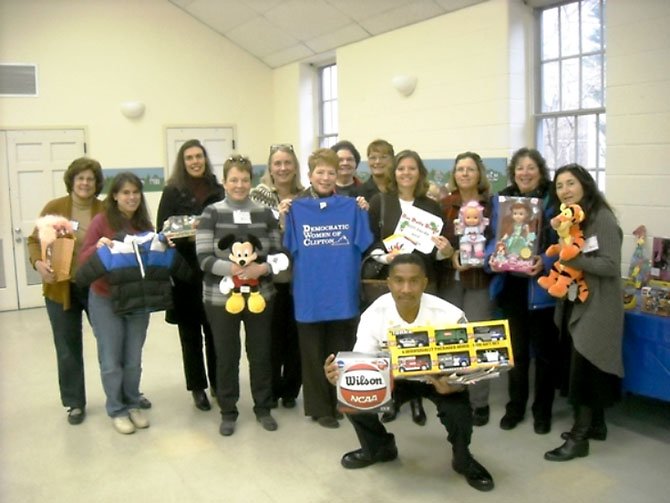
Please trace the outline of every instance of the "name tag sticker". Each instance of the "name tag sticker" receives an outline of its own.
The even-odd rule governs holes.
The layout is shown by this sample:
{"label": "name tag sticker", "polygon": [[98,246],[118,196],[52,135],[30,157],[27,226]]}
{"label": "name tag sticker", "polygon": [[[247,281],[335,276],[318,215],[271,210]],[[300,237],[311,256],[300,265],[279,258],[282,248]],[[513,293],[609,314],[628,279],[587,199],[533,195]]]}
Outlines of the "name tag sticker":
{"label": "name tag sticker", "polygon": [[322,201],[322,202],[319,203],[319,207],[321,211],[322,210],[326,208],[327,207],[327,203]]}
{"label": "name tag sticker", "polygon": [[235,224],[251,224],[251,219],[250,212],[241,210],[235,210],[233,213],[233,219]]}
{"label": "name tag sticker", "polygon": [[79,228],[79,222],[75,220],[71,220],[70,222],[73,230],[75,233]]}
{"label": "name tag sticker", "polygon": [[595,235],[590,237],[585,240],[585,243],[582,249],[582,253],[589,253],[595,251],[599,249],[597,238]]}

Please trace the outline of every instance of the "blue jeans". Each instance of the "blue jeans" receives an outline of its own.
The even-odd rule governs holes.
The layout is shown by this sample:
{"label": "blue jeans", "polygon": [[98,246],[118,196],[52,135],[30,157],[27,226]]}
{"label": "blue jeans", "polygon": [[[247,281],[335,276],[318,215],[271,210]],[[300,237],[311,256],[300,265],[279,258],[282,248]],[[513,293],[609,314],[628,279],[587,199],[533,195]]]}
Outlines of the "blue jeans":
{"label": "blue jeans", "polygon": [[63,406],[73,408],[85,408],[86,400],[82,337],[82,314],[87,310],[88,294],[88,288],[81,289],[71,282],[70,289],[71,308],[67,310],[63,310],[63,305],[45,297],[45,303],[52,330],[57,359],[58,377],[61,400]]}
{"label": "blue jeans", "polygon": [[113,311],[111,299],[98,295],[91,288],[89,296],[89,312],[94,334],[97,340],[98,358],[100,364],[102,384],[106,395],[106,409],[109,417],[117,417],[127,415],[129,409],[139,408],[142,350],[146,337],[146,333],[150,317],[149,313],[142,313],[118,315]]}

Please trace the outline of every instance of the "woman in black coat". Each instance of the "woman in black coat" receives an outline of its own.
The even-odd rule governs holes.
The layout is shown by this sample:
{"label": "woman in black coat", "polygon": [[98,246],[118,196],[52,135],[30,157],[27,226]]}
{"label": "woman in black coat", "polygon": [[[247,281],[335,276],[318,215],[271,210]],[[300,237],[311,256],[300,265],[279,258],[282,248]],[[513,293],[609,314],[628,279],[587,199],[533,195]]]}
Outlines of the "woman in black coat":
{"label": "woman in black coat", "polygon": [[[172,289],[174,308],[166,312],[166,322],[178,325],[187,390],[192,392],[195,405],[199,410],[209,410],[211,406],[205,391],[208,386],[208,376],[213,396],[216,382],[216,359],[211,329],[205,314],[202,299],[202,273],[198,265],[195,249],[195,237],[182,237],[174,240],[177,250],[190,266],[193,272],[192,281],[185,282],[174,279],[174,285]],[[214,175],[205,147],[196,139],[184,143],[179,150],[172,173],[163,191],[158,210],[157,229],[162,229],[165,221],[172,216],[199,216],[207,205],[223,199],[225,191]],[[203,335],[204,336],[207,371],[203,359]]]}

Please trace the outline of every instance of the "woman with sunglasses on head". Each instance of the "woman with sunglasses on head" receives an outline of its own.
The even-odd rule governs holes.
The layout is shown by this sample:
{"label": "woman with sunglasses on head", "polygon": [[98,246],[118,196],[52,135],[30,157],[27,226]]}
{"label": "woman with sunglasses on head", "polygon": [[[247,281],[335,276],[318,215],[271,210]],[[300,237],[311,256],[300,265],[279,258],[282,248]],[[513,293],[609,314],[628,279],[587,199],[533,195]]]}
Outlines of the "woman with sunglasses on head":
{"label": "woman with sunglasses on head", "polygon": [[[455,231],[454,221],[459,217],[459,212],[469,203],[474,201],[483,207],[482,217],[490,218],[491,208],[491,189],[484,164],[480,156],[473,152],[464,152],[457,156],[447,184],[452,190],[441,202],[447,237],[456,251],[459,247],[459,237]],[[485,272],[482,267],[474,267],[462,264],[460,254],[457,250],[450,261],[443,261],[437,266],[441,268],[439,291],[442,298],[464,310],[469,322],[491,320],[493,316],[493,304],[489,297],[488,288],[490,283],[491,275]],[[488,397],[490,386],[489,380],[484,380],[469,386],[470,400],[473,410],[473,425],[482,426],[488,423],[490,412]],[[484,237],[489,240],[492,236],[490,226],[485,229]]]}
{"label": "woman with sunglasses on head", "polygon": [[[191,281],[181,281],[175,278],[172,290],[174,307],[166,312],[166,322],[177,325],[181,345],[183,365],[187,390],[191,392],[195,407],[202,411],[210,410],[211,406],[205,390],[209,387],[214,397],[216,386],[216,357],[211,329],[206,317],[202,300],[202,273],[198,264],[195,248],[195,237],[181,237],[174,240],[177,251],[189,265],[193,273]],[[210,160],[204,147],[197,138],[185,142],[178,151],[171,175],[163,191],[158,209],[157,220],[157,229],[169,230],[163,227],[167,219],[174,216],[188,216],[199,217],[205,207],[213,202],[220,201],[224,196],[223,188],[214,175]],[[203,358],[203,336],[206,359],[206,366]]]}
{"label": "woman with sunglasses on head", "polygon": [[[225,199],[204,208],[196,233],[196,254],[203,273],[203,297],[206,313],[212,329],[217,361],[217,396],[222,418],[219,431],[222,436],[233,435],[238,417],[239,383],[239,363],[241,354],[240,325],[245,322],[245,348],[249,365],[253,410],[257,420],[266,431],[274,431],[279,427],[270,412],[272,405],[271,330],[274,289],[270,264],[264,260],[270,252],[280,249],[281,241],[277,218],[270,209],[254,203],[249,196],[251,190],[252,166],[248,158],[237,155],[227,159],[224,164],[224,179]],[[240,244],[245,252],[249,251],[249,244],[256,240],[260,246],[252,247],[258,258],[249,262],[234,261],[236,245]],[[253,286],[254,290],[248,295],[248,299],[255,297],[253,308],[240,287],[240,283]],[[225,288],[222,282],[226,277],[234,282],[235,289]],[[244,305],[232,305],[236,297]]]}
{"label": "woman with sunglasses on head", "polygon": [[[274,283],[277,291],[275,296],[272,323],[272,377],[273,407],[277,407],[280,398],[284,407],[289,408],[295,407],[301,384],[300,354],[297,327],[294,314],[293,296],[291,292],[290,272],[286,271],[275,276]],[[278,212],[279,202],[285,199],[292,200],[304,189],[300,181],[300,166],[291,144],[275,144],[270,147],[268,166],[258,185],[251,190],[250,197],[253,201]]]}
{"label": "woman with sunglasses on head", "polygon": [[[415,207],[442,218],[440,204],[427,196],[429,185],[427,169],[418,153],[411,150],[403,150],[396,155],[394,161],[389,165],[387,193],[380,193],[372,197],[370,204],[370,226],[374,235],[374,243],[371,247],[370,255],[378,262],[389,265],[398,252],[388,252],[382,243],[385,238],[394,234],[404,208]],[[424,253],[418,250],[411,252],[419,255],[424,260],[428,280],[427,293],[437,293],[437,275],[436,262],[450,258],[453,253],[453,248],[444,234],[444,227],[441,235],[433,237],[434,247],[430,253]],[[410,400],[413,421],[420,426],[426,424],[426,416],[420,397]],[[394,411],[383,414],[382,421],[387,422],[394,420],[397,414],[397,407]]]}
{"label": "woman with sunglasses on head", "polygon": [[336,189],[338,157],[331,149],[321,148],[312,153],[308,161],[310,186],[295,198],[282,200],[279,206],[280,213],[286,221],[284,244],[293,256],[293,292],[295,300],[295,315],[298,325],[303,387],[304,413],[325,428],[339,428],[336,393],[324,376],[322,364],[328,354],[351,350],[354,344],[359,312],[360,265],[362,254],[372,241],[366,211],[369,206],[362,196],[355,198],[338,195]]}
{"label": "woman with sunglasses on head", "polygon": [[622,231],[611,208],[588,171],[578,164],[570,164],[557,169],[550,195],[554,204],[579,204],[586,215],[580,225],[586,243],[580,254],[570,261],[561,261],[561,264],[583,271],[588,290],[588,296],[584,302],[568,298],[558,302],[554,318],[561,331],[561,336],[569,339],[571,351],[570,359],[569,400],[575,409],[574,423],[571,431],[562,435],[565,442],[559,447],[546,453],[544,457],[550,461],[566,461],[574,458],[587,456],[589,452],[589,439],[606,440],[607,430],[603,409],[614,404],[620,397],[621,380],[624,371],[622,358],[623,314],[621,283],[621,257]]}

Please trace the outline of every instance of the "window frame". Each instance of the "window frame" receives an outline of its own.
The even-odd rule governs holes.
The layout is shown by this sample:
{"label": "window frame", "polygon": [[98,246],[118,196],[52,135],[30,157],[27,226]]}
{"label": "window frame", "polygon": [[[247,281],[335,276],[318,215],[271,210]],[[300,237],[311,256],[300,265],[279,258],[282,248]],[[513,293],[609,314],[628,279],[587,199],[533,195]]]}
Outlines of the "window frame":
{"label": "window frame", "polygon": [[[337,143],[339,136],[338,92],[338,85],[337,62],[333,62],[317,67],[318,91],[318,122],[319,126],[317,138],[317,143],[320,148],[327,148]],[[334,122],[334,131],[326,128],[330,126],[326,124],[329,106],[331,122]],[[329,89],[326,85],[326,78],[330,78]],[[331,75],[324,75],[332,70]],[[326,92],[330,89],[330,93]]]}
{"label": "window frame", "polygon": [[[536,146],[546,158],[551,174],[559,167],[559,158],[563,156],[563,161],[580,163],[592,174],[599,187],[604,190],[605,185],[606,155],[606,40],[605,11],[608,0],[589,0],[598,2],[599,17],[600,47],[594,50],[583,51],[583,11],[586,0],[570,0],[555,3],[535,9],[535,26],[536,52],[534,130]],[[600,94],[602,98],[602,106],[583,107],[584,59],[600,55]],[[570,4],[578,4],[578,49],[576,53],[564,55],[563,50],[561,8]],[[564,73],[563,62],[573,60],[578,62],[577,78],[578,94],[578,107],[563,109]],[[558,103],[558,110],[544,111],[544,86],[543,75],[546,63],[558,62],[558,81],[557,85]],[[545,40],[543,38],[543,14],[550,9],[557,9],[557,54],[551,57],[544,57]],[[544,128],[545,122],[570,120],[573,128],[569,145],[573,152],[569,155],[562,155],[559,139],[559,129],[555,124],[546,134],[550,136],[553,149],[546,145]],[[591,118],[593,122],[586,127],[593,127],[592,133],[595,137],[595,148],[588,151],[592,144],[585,139],[587,133],[581,131],[580,123],[583,124]],[[580,162],[580,158],[588,160],[592,162]],[[586,142],[584,148],[579,147]]]}

